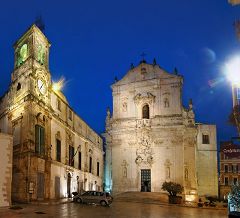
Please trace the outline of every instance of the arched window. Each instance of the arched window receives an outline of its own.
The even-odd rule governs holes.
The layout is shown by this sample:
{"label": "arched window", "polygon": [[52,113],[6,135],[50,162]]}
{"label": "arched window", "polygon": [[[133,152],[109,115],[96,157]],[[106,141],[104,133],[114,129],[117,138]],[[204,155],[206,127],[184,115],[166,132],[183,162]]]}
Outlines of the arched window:
{"label": "arched window", "polygon": [[147,104],[143,106],[142,111],[142,118],[145,119],[149,119],[149,107]]}
{"label": "arched window", "polygon": [[17,90],[18,92],[21,88],[21,84],[19,82],[17,86]]}

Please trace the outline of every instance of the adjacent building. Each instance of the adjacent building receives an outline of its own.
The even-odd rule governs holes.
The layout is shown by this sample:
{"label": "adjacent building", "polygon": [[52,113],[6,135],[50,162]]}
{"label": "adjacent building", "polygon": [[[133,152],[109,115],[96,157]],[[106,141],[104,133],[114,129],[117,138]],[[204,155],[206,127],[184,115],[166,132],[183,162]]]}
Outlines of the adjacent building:
{"label": "adjacent building", "polygon": [[187,108],[182,105],[183,76],[179,75],[176,70],[172,73],[168,73],[159,66],[155,60],[149,65],[144,59],[137,67],[133,66],[122,79],[116,82],[111,86],[113,98],[113,108],[112,115],[108,108],[106,120],[106,132],[103,134],[106,140],[106,172],[105,182],[107,190],[112,190],[114,194],[122,192],[132,191],[143,192],[161,192],[161,186],[164,181],[171,181],[179,183],[184,186],[184,194],[187,200],[196,200],[197,196],[209,195],[214,196],[218,195],[217,151],[216,134],[216,126],[196,123],[191,99]]}
{"label": "adjacent building", "polygon": [[0,132],[0,154],[2,154],[0,160],[1,171],[0,172],[0,207],[7,206],[11,205],[11,194],[12,174],[12,147],[13,141],[12,136]]}
{"label": "adjacent building", "polygon": [[12,199],[16,201],[21,201],[28,202],[32,200],[55,199],[66,197],[70,197],[73,191],[92,190],[102,190],[103,168],[103,149],[101,137],[88,126],[74,111],[61,91],[53,88],[49,66],[49,52],[50,44],[48,40],[38,27],[34,25],[27,30],[27,31],[14,45],[15,56],[14,69],[11,75],[11,83],[9,89],[0,100],[0,128],[3,133],[7,133],[13,135],[13,170]]}
{"label": "adjacent building", "polygon": [[220,151],[219,155],[220,163],[220,181],[219,179],[220,185],[220,198],[222,199],[226,199],[229,192],[230,192],[231,188],[232,185],[235,184],[239,183],[240,179],[240,147],[239,143],[238,145],[232,141],[226,141],[220,143]]}

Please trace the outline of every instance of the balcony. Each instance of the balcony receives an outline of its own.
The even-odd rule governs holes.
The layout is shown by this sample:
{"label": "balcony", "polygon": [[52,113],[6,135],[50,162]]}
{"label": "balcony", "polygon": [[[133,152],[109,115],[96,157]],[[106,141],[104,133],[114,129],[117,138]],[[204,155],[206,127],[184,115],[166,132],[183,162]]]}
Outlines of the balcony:
{"label": "balcony", "polygon": [[137,128],[150,127],[151,127],[151,119],[140,119],[136,121],[136,124]]}

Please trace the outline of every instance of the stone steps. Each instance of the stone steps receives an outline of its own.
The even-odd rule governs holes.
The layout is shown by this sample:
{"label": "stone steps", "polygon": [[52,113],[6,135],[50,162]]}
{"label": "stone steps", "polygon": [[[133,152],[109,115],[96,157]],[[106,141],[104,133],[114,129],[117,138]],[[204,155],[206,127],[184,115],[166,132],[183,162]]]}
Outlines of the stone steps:
{"label": "stone steps", "polygon": [[155,202],[164,203],[168,203],[168,195],[163,193],[155,192],[123,192],[125,193],[121,193],[114,196],[114,200],[117,201],[123,201],[148,202]]}

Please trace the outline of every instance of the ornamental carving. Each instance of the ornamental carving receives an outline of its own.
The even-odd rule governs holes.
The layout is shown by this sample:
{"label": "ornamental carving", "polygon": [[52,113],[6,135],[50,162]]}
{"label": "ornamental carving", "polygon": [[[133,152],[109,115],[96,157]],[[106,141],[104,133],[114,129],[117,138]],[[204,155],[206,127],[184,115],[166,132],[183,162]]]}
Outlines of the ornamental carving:
{"label": "ornamental carving", "polygon": [[138,147],[136,151],[136,157],[137,155],[135,162],[137,165],[144,164],[151,165],[153,162],[153,152],[151,146],[152,143],[151,140],[149,133],[149,132],[144,131],[146,132],[143,132],[141,137],[139,138],[138,143]]}
{"label": "ornamental carving", "polygon": [[157,97],[152,94],[148,92],[146,93],[140,94],[140,93],[135,96],[134,98],[134,102],[138,105],[144,103],[153,104],[151,103],[155,102],[155,98]]}

